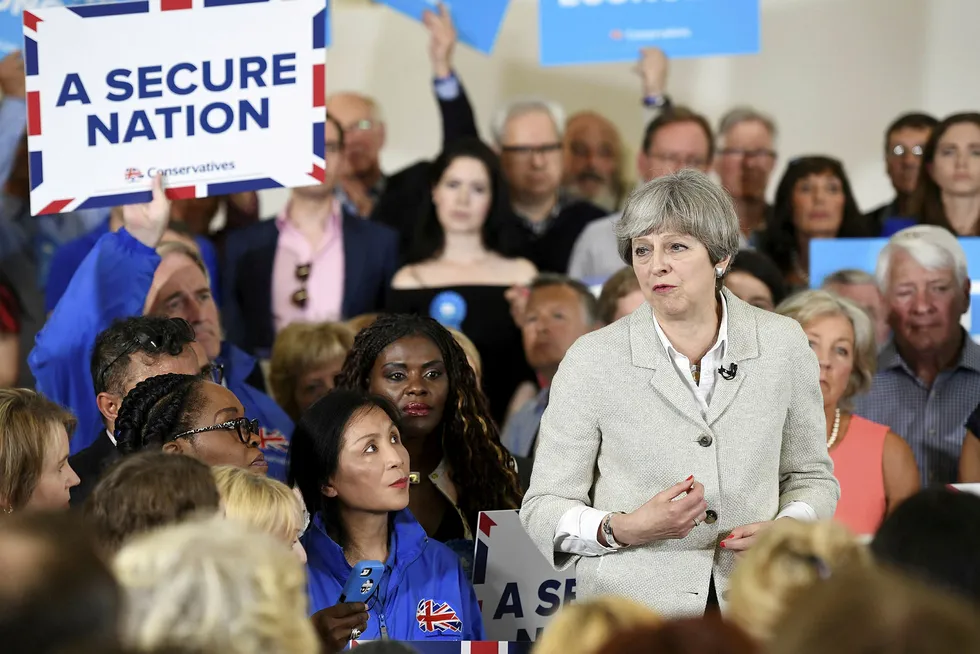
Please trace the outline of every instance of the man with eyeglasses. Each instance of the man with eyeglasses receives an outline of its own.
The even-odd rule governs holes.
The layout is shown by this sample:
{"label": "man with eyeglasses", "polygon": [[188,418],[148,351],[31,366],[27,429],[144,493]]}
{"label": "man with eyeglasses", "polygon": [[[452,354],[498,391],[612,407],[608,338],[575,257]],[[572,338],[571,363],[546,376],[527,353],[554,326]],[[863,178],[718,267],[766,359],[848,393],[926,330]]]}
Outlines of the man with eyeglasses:
{"label": "man with eyeglasses", "polygon": [[[151,203],[123,207],[123,229],[103,236],[82,263],[38,338],[28,361],[37,380],[38,391],[73,411],[80,426],[70,445],[72,455],[91,445],[102,419],[96,400],[89,363],[97,335],[118,319],[142,315],[183,318],[193,327],[194,337],[206,354],[206,361],[222,366],[224,384],[242,403],[247,414],[261,423],[260,447],[269,463],[269,476],[285,479],[288,444],[294,424],[270,397],[256,387],[263,380],[255,359],[224,340],[205,265],[192,249],[177,243],[160,244],[169,221],[170,203],[163,190],[163,181],[159,176],[154,181]],[[196,371],[201,370],[202,361],[196,361]]]}
{"label": "man with eyeglasses", "polygon": [[[908,219],[913,217],[910,208],[911,197],[917,186],[923,150],[938,122],[936,118],[924,113],[908,113],[901,116],[891,123],[886,131],[885,150],[886,169],[896,194],[892,200],[870,211],[867,216],[875,229],[881,232],[883,236],[889,236],[896,230],[892,229],[885,233],[886,225],[889,219],[902,218]],[[908,225],[902,224],[898,228]]]}
{"label": "man with eyeglasses", "polygon": [[[637,174],[644,183],[689,167],[706,173],[710,169],[714,147],[714,137],[709,123],[704,117],[683,106],[671,106],[660,113],[647,125],[637,160]],[[620,212],[594,222],[585,228],[574,247],[569,267],[569,276],[580,280],[589,285],[600,285],[624,266],[619,254],[613,225],[622,217]]]}
{"label": "man with eyeglasses", "polygon": [[777,158],[775,147],[777,132],[775,123],[772,118],[750,107],[738,107],[729,111],[720,121],[719,132],[720,148],[715,159],[714,167],[722,185],[732,195],[739,219],[744,247],[753,243],[752,235],[765,228],[767,217],[771,210],[766,201],[765,195]]}
{"label": "man with eyeglasses", "polygon": [[96,397],[96,404],[103,421],[91,445],[69,458],[69,463],[81,480],[79,485],[71,489],[71,504],[76,507],[83,503],[110,464],[119,458],[115,438],[115,421],[124,397],[140,382],[148,378],[167,373],[206,375],[208,379],[214,379],[217,371],[207,362],[203,371],[197,354],[193,348],[195,341],[193,327],[183,319],[141,316],[119,320],[98,335],[91,359],[91,371]]}

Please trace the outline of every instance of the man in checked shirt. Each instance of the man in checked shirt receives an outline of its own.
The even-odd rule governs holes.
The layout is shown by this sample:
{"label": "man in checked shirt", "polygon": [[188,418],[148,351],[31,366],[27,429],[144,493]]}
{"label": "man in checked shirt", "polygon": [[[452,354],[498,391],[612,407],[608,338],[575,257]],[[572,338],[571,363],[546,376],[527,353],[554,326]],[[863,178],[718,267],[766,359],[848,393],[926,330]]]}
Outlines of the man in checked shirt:
{"label": "man in checked shirt", "polygon": [[969,310],[971,284],[964,251],[952,233],[938,226],[918,225],[896,233],[878,255],[876,276],[887,310],[893,338],[880,350],[877,373],[870,393],[858,399],[855,412],[863,417],[888,426],[907,440],[915,454],[923,486],[956,482],[960,454],[966,432],[965,422],[980,401],[980,348],[961,325],[960,318]]}

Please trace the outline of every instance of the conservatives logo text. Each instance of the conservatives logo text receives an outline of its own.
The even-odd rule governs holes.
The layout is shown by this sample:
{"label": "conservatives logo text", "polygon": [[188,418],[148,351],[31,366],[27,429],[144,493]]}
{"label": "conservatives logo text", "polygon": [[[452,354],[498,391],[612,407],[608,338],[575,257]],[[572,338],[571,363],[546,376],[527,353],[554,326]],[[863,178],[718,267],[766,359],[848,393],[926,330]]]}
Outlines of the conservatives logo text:
{"label": "conservatives logo text", "polygon": [[[152,178],[156,175],[160,174],[166,177],[176,177],[206,173],[211,172],[226,172],[234,170],[236,166],[234,161],[226,162],[210,162],[201,164],[180,166],[167,168],[151,167],[147,169],[146,175]],[[128,168],[124,174],[127,181],[134,182],[143,178],[144,175],[140,169],[132,168]]]}

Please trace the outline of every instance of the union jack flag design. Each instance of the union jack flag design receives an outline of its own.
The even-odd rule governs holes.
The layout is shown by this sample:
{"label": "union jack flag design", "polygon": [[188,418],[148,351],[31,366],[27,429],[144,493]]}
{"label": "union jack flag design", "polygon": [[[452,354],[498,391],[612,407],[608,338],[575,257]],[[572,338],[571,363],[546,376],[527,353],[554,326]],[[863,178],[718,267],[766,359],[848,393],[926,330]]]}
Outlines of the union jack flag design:
{"label": "union jack flag design", "polygon": [[441,633],[451,632],[458,633],[462,631],[462,623],[456,611],[446,602],[439,604],[430,599],[424,599],[419,602],[416,616],[420,630],[426,633],[433,633],[437,631]]}
{"label": "union jack flag design", "polygon": [[132,182],[143,178],[144,176],[141,171],[137,168],[127,168],[125,172],[125,177],[126,181]]}
{"label": "union jack flag design", "polygon": [[259,448],[263,450],[267,450],[288,452],[289,442],[281,432],[277,430],[270,430],[264,427],[260,427],[259,432]]}

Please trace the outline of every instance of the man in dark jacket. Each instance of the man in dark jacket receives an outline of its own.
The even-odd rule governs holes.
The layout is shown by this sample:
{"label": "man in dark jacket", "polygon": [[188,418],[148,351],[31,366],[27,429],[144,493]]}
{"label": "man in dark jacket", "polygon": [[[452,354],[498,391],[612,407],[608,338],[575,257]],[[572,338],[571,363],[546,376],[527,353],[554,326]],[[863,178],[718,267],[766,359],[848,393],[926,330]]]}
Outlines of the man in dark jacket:
{"label": "man in dark jacket", "polygon": [[198,357],[193,349],[194,339],[193,329],[184,319],[141,316],[117,321],[97,336],[91,362],[91,371],[98,408],[105,426],[99,429],[92,444],[69,459],[69,463],[82,482],[71,489],[71,505],[77,506],[83,503],[97,483],[105,469],[119,457],[114,436],[116,419],[124,397],[140,382],[148,378],[168,373],[195,374],[202,372]]}

